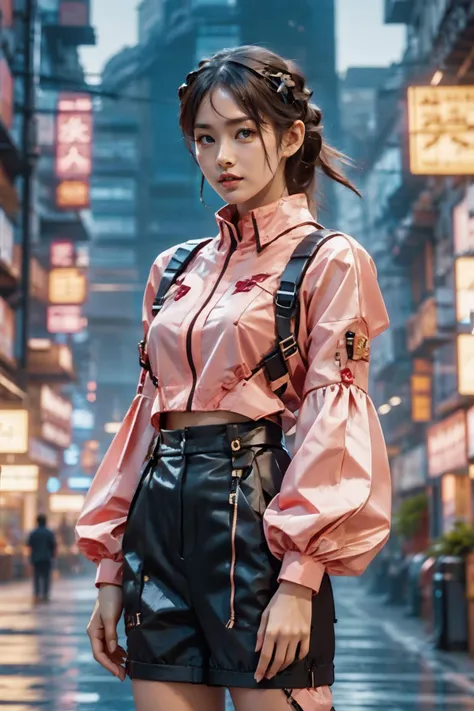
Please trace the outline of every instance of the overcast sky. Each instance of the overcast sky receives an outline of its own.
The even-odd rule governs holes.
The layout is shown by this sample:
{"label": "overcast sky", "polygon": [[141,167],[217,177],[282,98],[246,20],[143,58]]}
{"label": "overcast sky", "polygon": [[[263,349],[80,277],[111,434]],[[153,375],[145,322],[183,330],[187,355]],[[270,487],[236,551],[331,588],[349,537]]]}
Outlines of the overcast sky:
{"label": "overcast sky", "polygon": [[[383,10],[384,0],[337,0],[338,71],[344,71],[348,66],[387,65],[399,58],[403,47],[404,27],[397,25],[383,25]],[[97,33],[97,47],[82,48],[81,53],[87,73],[98,74],[107,59],[125,45],[134,45],[137,40],[137,28],[136,7],[139,0],[92,0],[92,21]],[[114,8],[112,14],[110,9],[113,2]]]}

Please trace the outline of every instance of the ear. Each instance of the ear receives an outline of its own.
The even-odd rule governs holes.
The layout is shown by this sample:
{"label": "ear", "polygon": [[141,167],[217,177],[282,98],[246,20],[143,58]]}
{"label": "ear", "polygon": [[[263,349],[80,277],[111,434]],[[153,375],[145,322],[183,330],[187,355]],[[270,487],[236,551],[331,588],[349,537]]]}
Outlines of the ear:
{"label": "ear", "polygon": [[305,136],[305,125],[303,121],[297,119],[285,133],[283,137],[281,155],[284,157],[289,158],[297,152],[303,144]]}

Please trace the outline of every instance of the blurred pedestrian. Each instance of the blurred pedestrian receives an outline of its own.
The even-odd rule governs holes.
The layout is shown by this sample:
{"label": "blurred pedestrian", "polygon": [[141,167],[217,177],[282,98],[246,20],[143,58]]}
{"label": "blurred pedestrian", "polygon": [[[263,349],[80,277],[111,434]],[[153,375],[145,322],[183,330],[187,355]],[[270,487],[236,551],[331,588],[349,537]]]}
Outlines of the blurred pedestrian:
{"label": "blurred pedestrian", "polygon": [[34,599],[35,603],[49,600],[51,580],[51,575],[53,562],[56,555],[57,546],[56,539],[54,532],[47,527],[47,517],[43,514],[37,515],[37,528],[32,531],[29,535],[27,544],[30,549],[30,561],[33,567]]}
{"label": "blurred pedestrian", "polygon": [[[132,677],[136,711],[224,711],[225,687],[229,688],[236,711],[330,711],[334,676],[335,614],[330,575],[360,575],[388,538],[391,501],[388,459],[377,413],[367,394],[370,340],[387,328],[388,319],[371,258],[355,238],[324,228],[316,221],[315,180],[317,171],[357,192],[336,164],[341,155],[323,139],[321,110],[309,101],[312,94],[299,67],[266,49],[246,46],[219,51],[188,74],[179,90],[181,130],[202,173],[201,199],[205,180],[228,204],[217,213],[218,234],[213,239],[194,239],[161,253],[153,263],[144,298],[145,339],[140,343],[141,374],[137,394],[92,483],[76,528],[79,549],[98,565],[98,598],[88,627],[94,658],[118,678]],[[128,652],[117,645],[117,625],[124,609]],[[292,457],[283,438],[295,426]]]}

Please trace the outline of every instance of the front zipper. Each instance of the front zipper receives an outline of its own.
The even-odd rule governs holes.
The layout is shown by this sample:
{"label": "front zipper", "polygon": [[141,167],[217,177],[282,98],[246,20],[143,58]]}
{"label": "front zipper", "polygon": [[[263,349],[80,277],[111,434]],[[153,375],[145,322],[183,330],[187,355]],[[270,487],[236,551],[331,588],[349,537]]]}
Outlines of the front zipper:
{"label": "front zipper", "polygon": [[179,494],[180,500],[180,518],[179,527],[180,525],[179,555],[181,559],[184,559],[184,488],[186,477],[187,467],[186,463],[186,459],[184,457],[184,465],[180,480],[180,490]]}
{"label": "front zipper", "polygon": [[207,305],[213,296],[227,268],[230,258],[237,247],[237,243],[234,235],[229,225],[227,225],[231,240],[231,246],[225,260],[224,265],[214,286],[209,295],[190,323],[186,338],[186,350],[188,361],[192,375],[192,385],[186,407],[186,411],[191,411],[192,403],[197,383],[197,373],[192,354],[192,331],[199,316],[203,310]]}

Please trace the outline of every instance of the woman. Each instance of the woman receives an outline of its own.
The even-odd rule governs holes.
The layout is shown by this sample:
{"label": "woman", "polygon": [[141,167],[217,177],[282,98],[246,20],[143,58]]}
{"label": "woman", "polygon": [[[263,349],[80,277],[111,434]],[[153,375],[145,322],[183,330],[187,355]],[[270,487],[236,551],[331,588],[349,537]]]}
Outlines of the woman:
{"label": "woman", "polygon": [[[152,267],[144,298],[145,341],[141,353],[142,372],[137,394],[94,479],[76,529],[81,552],[98,564],[98,599],[88,628],[95,659],[121,679],[130,674],[137,711],[224,711],[224,689],[229,687],[236,711],[330,710],[334,653],[334,607],[328,574],[359,575],[384,544],[389,530],[390,495],[389,468],[381,429],[367,391],[370,340],[387,328],[388,321],[372,261],[362,247],[350,236],[325,234],[301,281],[295,343],[291,337],[278,344],[279,365],[287,369],[286,375],[273,377],[261,360],[275,345],[275,290],[295,248],[319,227],[311,211],[316,169],[355,190],[330,161],[340,155],[322,140],[321,111],[311,103],[304,77],[295,66],[266,49],[249,46],[219,52],[189,75],[180,90],[180,126],[205,180],[229,204],[217,213],[218,236],[197,245],[179,277],[174,270],[176,246],[159,255]],[[116,626],[124,608],[129,654],[117,645]],[[296,423],[294,454],[290,459],[282,438]],[[286,305],[282,304],[278,324],[284,321]]]}

